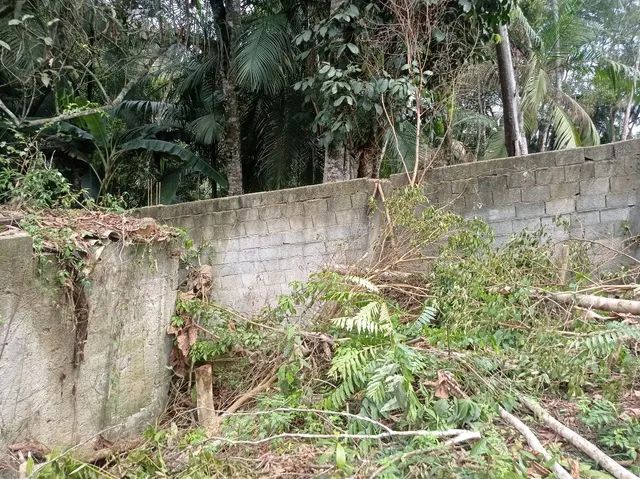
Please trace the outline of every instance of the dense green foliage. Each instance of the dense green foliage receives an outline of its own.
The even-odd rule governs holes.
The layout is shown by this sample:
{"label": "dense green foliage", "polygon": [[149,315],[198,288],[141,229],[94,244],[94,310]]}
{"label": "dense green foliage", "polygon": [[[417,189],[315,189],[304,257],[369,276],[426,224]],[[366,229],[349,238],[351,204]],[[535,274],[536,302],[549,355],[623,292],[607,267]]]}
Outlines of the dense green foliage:
{"label": "dense green foliage", "polygon": [[[0,8],[0,184],[2,201],[49,203],[66,188],[92,199],[121,196],[129,206],[211,197],[231,192],[264,190],[359,176],[376,176],[413,170],[414,166],[479,160],[504,154],[500,97],[495,66],[496,27],[510,23],[511,48],[522,102],[524,128],[530,151],[588,145],[635,136],[638,119],[638,37],[635,32],[640,10],[637,0],[558,0],[556,10],[541,0],[474,2],[463,0],[323,0],[222,0],[175,2],[167,0],[123,1],[15,0]],[[36,184],[42,186],[43,199],[29,194]],[[25,145],[34,161],[24,164]]]}

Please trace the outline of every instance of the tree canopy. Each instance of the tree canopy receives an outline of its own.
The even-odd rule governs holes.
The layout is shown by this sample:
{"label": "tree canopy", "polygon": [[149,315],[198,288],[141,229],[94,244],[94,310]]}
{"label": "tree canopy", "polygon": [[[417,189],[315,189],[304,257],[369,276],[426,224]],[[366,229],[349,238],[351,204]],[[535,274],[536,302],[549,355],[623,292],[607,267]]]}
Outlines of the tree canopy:
{"label": "tree canopy", "polygon": [[[509,0],[493,1],[445,0],[142,0],[12,0],[0,10],[0,201],[25,200],[29,174],[67,183],[70,190],[103,203],[114,200],[133,207],[361,177],[382,177],[402,171],[417,182],[419,169],[520,153],[577,147],[631,138],[638,133],[640,98],[637,85],[640,65],[639,0]],[[520,146],[516,151],[508,146],[514,137]]]}

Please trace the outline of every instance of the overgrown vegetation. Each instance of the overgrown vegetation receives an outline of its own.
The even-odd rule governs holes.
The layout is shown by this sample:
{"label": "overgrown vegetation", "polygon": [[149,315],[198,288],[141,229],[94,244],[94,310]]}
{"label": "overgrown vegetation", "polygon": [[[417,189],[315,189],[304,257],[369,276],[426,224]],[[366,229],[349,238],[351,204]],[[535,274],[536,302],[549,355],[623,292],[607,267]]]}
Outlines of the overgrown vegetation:
{"label": "overgrown vegetation", "polygon": [[[514,429],[501,419],[503,407],[526,420],[561,465],[578,477],[611,477],[589,458],[568,447],[540,423],[528,416],[522,397],[534,398],[561,420],[631,470],[640,471],[638,460],[640,417],[638,384],[640,333],[634,316],[611,314],[603,320],[594,320],[588,311],[553,300],[553,291],[617,293],[621,297],[633,297],[634,270],[625,271],[612,282],[604,282],[584,260],[583,245],[576,243],[569,258],[570,282],[560,285],[553,245],[542,231],[515,235],[507,245],[497,250],[491,247],[492,234],[485,224],[428,206],[419,190],[408,189],[390,198],[385,205],[392,221],[377,254],[378,262],[354,265],[347,271],[323,271],[304,283],[292,284],[292,293],[279,298],[276,305],[251,318],[209,302],[210,271],[194,268],[184,286],[169,331],[175,338],[173,367],[176,374],[171,406],[162,421],[134,448],[86,463],[71,459],[72,453],[52,453],[43,467],[32,463],[34,477],[278,477],[294,474],[305,477],[432,477],[517,478],[549,476],[553,465],[532,451]],[[205,365],[212,366],[214,411],[209,422],[197,411],[195,383]]]}

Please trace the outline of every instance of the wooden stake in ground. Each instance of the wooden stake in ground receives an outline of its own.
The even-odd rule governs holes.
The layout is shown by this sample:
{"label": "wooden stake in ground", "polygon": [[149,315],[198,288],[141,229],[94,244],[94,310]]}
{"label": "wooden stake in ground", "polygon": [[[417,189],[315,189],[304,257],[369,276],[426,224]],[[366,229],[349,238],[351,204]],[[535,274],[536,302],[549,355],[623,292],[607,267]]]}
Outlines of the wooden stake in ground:
{"label": "wooden stake in ground", "polygon": [[[543,446],[530,428],[525,425],[522,421],[501,407],[499,410],[501,418],[515,428],[526,440],[531,449],[542,456],[547,462],[552,460],[552,456]],[[557,462],[552,463],[552,469],[555,475],[559,479],[575,479]]]}
{"label": "wooden stake in ground", "polygon": [[604,469],[617,479],[640,479],[634,474],[615,461],[607,455],[595,445],[586,439],[564,425],[554,418],[545,410],[539,405],[531,399],[522,396],[518,399],[537,416],[544,424],[592,459]]}
{"label": "wooden stake in ground", "polygon": [[198,421],[208,434],[214,434],[217,427],[216,415],[213,398],[212,381],[212,369],[210,364],[206,364],[195,369],[196,388],[197,398],[197,411]]}
{"label": "wooden stake in ground", "polygon": [[563,244],[561,248],[559,259],[559,266],[560,264],[559,272],[559,276],[558,280],[561,285],[566,285],[568,273],[570,256],[570,250],[569,245]]}

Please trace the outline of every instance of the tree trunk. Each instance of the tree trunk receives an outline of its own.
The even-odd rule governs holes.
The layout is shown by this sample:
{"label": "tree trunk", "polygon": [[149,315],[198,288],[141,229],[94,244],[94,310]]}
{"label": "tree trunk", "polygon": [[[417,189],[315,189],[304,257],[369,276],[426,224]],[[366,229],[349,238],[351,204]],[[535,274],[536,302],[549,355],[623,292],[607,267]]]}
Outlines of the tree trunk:
{"label": "tree trunk", "polygon": [[228,182],[228,195],[238,195],[243,193],[241,150],[240,118],[238,110],[237,89],[231,72],[233,63],[232,53],[235,39],[234,30],[236,23],[236,14],[234,0],[209,0],[218,31],[221,56],[222,89],[224,98],[225,122],[225,128],[221,151],[222,160],[226,167]]}
{"label": "tree trunk", "polygon": [[554,49],[556,56],[555,62],[554,81],[555,86],[559,92],[562,88],[562,62],[560,58],[560,50],[561,46],[560,43],[559,20],[559,9],[558,0],[551,0],[551,5],[552,13],[554,21],[555,37],[555,44]]}
{"label": "tree trunk", "polygon": [[337,145],[331,144],[325,151],[325,159],[324,166],[323,183],[347,180],[352,178],[352,161],[351,157],[343,143]]}
{"label": "tree trunk", "polygon": [[[351,178],[352,162],[345,145],[343,139],[334,140],[325,150],[325,154],[323,178],[323,183],[346,180]],[[331,0],[330,7],[330,14],[333,15],[339,7],[343,4],[344,0]]]}
{"label": "tree trunk", "polygon": [[[631,112],[636,89],[637,80],[636,76],[634,76],[631,87],[631,89],[625,110],[625,111],[621,128],[621,140],[627,140],[631,132],[630,124]],[[634,67],[635,67],[636,71],[640,68],[640,50],[639,48]]]}
{"label": "tree trunk", "polygon": [[502,40],[496,45],[496,49],[498,64],[498,70],[500,82],[503,107],[503,118],[505,138],[505,145],[507,150],[508,156],[516,156],[528,153],[526,141],[522,133],[519,119],[520,115],[519,101],[515,76],[512,60],[509,37],[507,27],[503,25],[497,30]]}
{"label": "tree trunk", "polygon": [[241,138],[240,131],[240,122],[238,110],[237,94],[235,86],[226,75],[222,80],[222,87],[225,100],[225,132],[224,141],[222,147],[223,158],[226,163],[226,167],[228,183],[228,195],[241,195],[243,191],[242,162],[241,158],[240,143]]}

